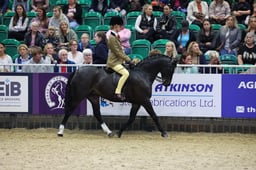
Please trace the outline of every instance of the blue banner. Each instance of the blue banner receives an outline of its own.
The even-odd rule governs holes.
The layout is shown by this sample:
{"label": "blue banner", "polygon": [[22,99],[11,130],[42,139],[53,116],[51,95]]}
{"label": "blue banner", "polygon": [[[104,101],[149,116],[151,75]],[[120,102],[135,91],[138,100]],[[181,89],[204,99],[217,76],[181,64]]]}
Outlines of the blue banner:
{"label": "blue banner", "polygon": [[229,74],[231,75],[222,75],[222,117],[225,118],[256,118],[256,99],[255,101],[256,95],[256,76],[254,75],[233,75]]}

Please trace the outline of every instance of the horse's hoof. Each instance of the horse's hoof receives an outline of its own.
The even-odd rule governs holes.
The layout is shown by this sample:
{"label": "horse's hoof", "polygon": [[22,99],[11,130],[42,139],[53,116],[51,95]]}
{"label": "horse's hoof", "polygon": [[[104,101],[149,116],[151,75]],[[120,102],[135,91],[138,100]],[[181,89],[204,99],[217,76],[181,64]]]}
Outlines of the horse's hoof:
{"label": "horse's hoof", "polygon": [[112,132],[108,134],[108,137],[113,137],[115,134]]}
{"label": "horse's hoof", "polygon": [[57,134],[58,137],[63,137],[63,134]]}
{"label": "horse's hoof", "polygon": [[121,138],[122,133],[123,132],[119,131],[117,133],[118,138]]}
{"label": "horse's hoof", "polygon": [[167,132],[162,132],[161,135],[162,137],[167,138],[168,136]]}

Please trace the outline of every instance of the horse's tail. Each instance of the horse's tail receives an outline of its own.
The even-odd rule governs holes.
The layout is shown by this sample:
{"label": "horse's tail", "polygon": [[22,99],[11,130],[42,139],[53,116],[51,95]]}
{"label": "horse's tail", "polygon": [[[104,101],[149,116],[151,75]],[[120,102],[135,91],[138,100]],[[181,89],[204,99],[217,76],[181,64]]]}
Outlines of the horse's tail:
{"label": "horse's tail", "polygon": [[71,82],[74,76],[76,71],[75,71],[71,73],[68,79],[67,86],[66,84],[65,99],[65,114],[70,112],[71,103],[72,99],[71,92],[72,88],[71,90]]}

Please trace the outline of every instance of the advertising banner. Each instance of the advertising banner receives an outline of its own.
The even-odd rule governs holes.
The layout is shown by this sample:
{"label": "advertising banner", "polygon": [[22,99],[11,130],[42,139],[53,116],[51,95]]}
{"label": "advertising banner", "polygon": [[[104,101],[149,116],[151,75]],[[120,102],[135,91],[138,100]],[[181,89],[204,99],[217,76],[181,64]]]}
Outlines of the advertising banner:
{"label": "advertising banner", "polygon": [[[174,74],[172,82],[170,86],[166,87],[162,86],[160,82],[154,81],[152,88],[152,93],[151,102],[155,111],[158,116],[170,116],[193,117],[221,117],[221,75],[215,74],[210,75],[204,74]],[[118,115],[125,116],[129,115],[131,104],[129,103],[119,103],[111,102],[105,99],[101,99],[101,103],[100,101],[102,115]],[[87,110],[88,116],[92,114],[91,104],[87,103]],[[138,115],[148,115],[143,107],[138,111]]]}
{"label": "advertising banner", "polygon": [[0,75],[0,112],[9,113],[9,112],[16,113],[20,112],[24,113],[28,113],[30,112],[29,95],[30,95],[28,87],[29,87],[29,77],[28,75],[18,74],[14,75],[8,74],[4,75]]}
{"label": "advertising banner", "polygon": [[256,103],[255,99],[256,93],[256,76],[254,75],[223,75],[222,78],[222,83],[223,81],[222,88],[222,117],[227,118],[256,118]]}
{"label": "advertising banner", "polygon": [[[53,73],[34,73],[33,76],[33,100],[33,113],[36,114],[64,114],[64,104],[65,90],[68,79],[69,74]],[[74,113],[77,114],[86,114],[85,102],[82,102],[80,106],[76,109]],[[81,89],[82,91],[82,86]]]}

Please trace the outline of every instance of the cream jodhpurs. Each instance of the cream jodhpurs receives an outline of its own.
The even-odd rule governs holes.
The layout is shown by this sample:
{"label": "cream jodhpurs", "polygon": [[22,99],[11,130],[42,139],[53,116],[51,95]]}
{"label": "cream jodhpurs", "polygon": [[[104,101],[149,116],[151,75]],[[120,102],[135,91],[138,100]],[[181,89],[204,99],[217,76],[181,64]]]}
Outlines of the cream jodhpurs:
{"label": "cream jodhpurs", "polygon": [[121,94],[122,89],[124,84],[125,84],[126,81],[129,76],[129,72],[128,71],[123,65],[119,64],[115,66],[112,68],[112,69],[118,73],[122,75],[121,76],[118,83],[117,87],[115,91],[116,94]]}

